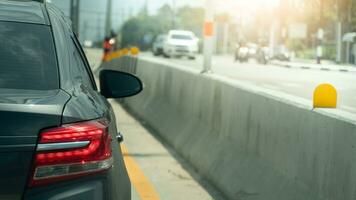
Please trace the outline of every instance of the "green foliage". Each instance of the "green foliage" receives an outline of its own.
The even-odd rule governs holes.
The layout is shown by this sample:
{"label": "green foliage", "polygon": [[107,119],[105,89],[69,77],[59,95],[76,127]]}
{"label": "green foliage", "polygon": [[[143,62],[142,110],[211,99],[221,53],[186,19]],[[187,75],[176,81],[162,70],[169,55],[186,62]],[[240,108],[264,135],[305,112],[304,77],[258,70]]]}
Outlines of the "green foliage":
{"label": "green foliage", "polygon": [[180,8],[177,13],[178,21],[178,28],[181,29],[193,31],[198,37],[202,37],[203,24],[204,20],[204,9],[202,8],[195,8],[187,6]]}
{"label": "green foliage", "polygon": [[[174,17],[173,12],[170,6],[166,4],[159,9],[156,15],[152,16],[147,15],[147,12],[144,8],[137,16],[130,19],[124,23],[121,29],[121,47],[133,46],[137,46],[144,50],[148,49],[151,45],[155,36],[167,33],[170,29],[181,29],[193,31],[198,37],[202,35],[202,29],[204,18],[204,8],[195,8],[187,6],[180,8],[177,12],[175,22],[173,21]],[[172,26],[175,24],[175,27]]]}
{"label": "green foliage", "polygon": [[122,34],[121,43],[122,47],[135,46],[141,47],[139,48],[142,49],[146,49],[149,47],[153,37],[159,33],[160,33],[161,29],[160,28],[162,27],[157,26],[157,23],[155,18],[154,17],[146,16],[140,16],[129,19],[125,24],[124,24],[121,30],[121,36]]}
{"label": "green foliage", "polygon": [[284,8],[278,8],[283,10],[288,7],[288,12],[286,12],[280,17],[287,17],[286,24],[299,23],[306,23],[308,27],[308,39],[299,42],[293,41],[288,41],[288,45],[290,49],[296,52],[297,57],[306,58],[315,58],[315,52],[316,34],[319,28],[323,28],[325,34],[323,39],[324,59],[328,59],[332,60],[335,59],[336,51],[335,43],[336,33],[336,29],[335,25],[337,21],[341,21],[343,25],[343,34],[356,30],[356,0],[283,0],[283,2],[288,2]]}
{"label": "green foliage", "polygon": [[323,58],[329,60],[336,60],[336,51],[335,44],[327,44],[323,46]]}
{"label": "green foliage", "polygon": [[296,51],[296,56],[297,58],[306,59],[315,59],[315,49],[314,49],[308,48],[310,49],[305,49],[300,51]]}
{"label": "green foliage", "polygon": [[[300,49],[295,51],[296,56],[297,58],[308,59],[315,59],[316,55],[315,54],[315,48],[303,48],[305,49]],[[324,45],[323,48],[323,59],[330,60],[335,60],[336,58],[336,52],[335,45]]]}

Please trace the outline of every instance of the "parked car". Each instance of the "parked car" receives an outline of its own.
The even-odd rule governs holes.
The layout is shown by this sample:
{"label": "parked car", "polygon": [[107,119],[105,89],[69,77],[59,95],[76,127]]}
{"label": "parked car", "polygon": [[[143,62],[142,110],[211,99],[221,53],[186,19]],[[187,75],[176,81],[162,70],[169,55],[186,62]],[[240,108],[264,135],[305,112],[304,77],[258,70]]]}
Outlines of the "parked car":
{"label": "parked car", "polygon": [[190,31],[178,30],[170,30],[168,34],[167,38],[164,44],[163,51],[164,56],[168,58],[173,56],[176,57],[182,56],[186,56],[190,59],[195,59],[199,49],[198,45],[199,41],[199,40],[195,35],[194,33]]}
{"label": "parked car", "polygon": [[132,75],[126,73],[107,70],[100,71],[100,91],[96,86],[93,75],[85,55],[76,37],[71,29],[71,24],[60,10],[48,3],[41,3],[33,1],[0,1],[0,116],[1,120],[0,143],[0,200],[45,200],[49,199],[64,200],[68,199],[89,200],[126,200],[131,199],[131,187],[119,145],[115,138],[122,139],[121,134],[117,132],[114,112],[106,98],[117,98],[131,96],[141,91],[142,85],[139,79]]}
{"label": "parked car", "polygon": [[152,51],[155,56],[158,56],[163,54],[163,48],[165,41],[167,37],[167,35],[161,34],[162,35],[158,35],[154,41],[152,47]]}

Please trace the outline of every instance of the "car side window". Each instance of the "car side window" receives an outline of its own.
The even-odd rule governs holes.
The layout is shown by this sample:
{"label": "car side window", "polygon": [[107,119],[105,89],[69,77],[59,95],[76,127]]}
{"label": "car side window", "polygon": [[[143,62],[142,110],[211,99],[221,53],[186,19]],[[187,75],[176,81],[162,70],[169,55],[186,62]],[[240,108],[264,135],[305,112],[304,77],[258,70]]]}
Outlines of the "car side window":
{"label": "car side window", "polygon": [[96,88],[90,75],[87,69],[87,67],[83,58],[80,52],[80,51],[74,41],[73,42],[73,56],[75,63],[76,67],[72,67],[72,72],[76,81],[79,81],[84,85],[94,90],[96,90]]}
{"label": "car side window", "polygon": [[86,56],[82,47],[76,36],[74,36],[73,39],[75,43],[78,50],[79,51],[83,61],[88,74],[91,80],[93,86],[96,91],[97,89],[97,88],[94,76],[92,72],[91,68]]}

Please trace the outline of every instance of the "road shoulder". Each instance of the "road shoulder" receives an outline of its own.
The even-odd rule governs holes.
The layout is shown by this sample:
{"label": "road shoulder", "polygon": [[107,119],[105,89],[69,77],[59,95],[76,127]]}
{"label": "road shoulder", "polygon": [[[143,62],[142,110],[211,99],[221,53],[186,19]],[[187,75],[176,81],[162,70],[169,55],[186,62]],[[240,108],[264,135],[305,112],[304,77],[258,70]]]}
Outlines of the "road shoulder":
{"label": "road shoulder", "polygon": [[[221,195],[195,172],[191,166],[175,153],[173,149],[166,145],[152,134],[152,131],[145,127],[138,121],[134,118],[119,104],[114,100],[110,100],[116,114],[117,118],[118,127],[124,135],[124,144],[128,152],[123,156],[128,156],[134,160],[138,165],[147,178],[154,189],[157,192],[160,199],[180,200],[185,199],[197,200],[224,199]],[[140,197],[144,199],[145,194],[141,194],[144,190],[139,191],[134,183],[133,188],[133,199]],[[129,176],[132,180],[133,173]]]}

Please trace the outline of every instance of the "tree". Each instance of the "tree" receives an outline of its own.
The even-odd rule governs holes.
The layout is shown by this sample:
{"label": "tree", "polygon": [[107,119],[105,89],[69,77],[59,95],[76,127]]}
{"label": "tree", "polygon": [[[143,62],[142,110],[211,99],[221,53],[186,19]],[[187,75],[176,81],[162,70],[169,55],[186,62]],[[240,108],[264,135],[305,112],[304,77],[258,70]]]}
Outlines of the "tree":
{"label": "tree", "polygon": [[145,17],[141,17],[140,16],[129,19],[127,22],[125,22],[121,30],[121,46],[124,47],[133,46],[137,46],[144,50],[146,50],[150,45],[153,37],[159,33],[160,33],[160,26],[159,26],[154,18],[149,16]]}
{"label": "tree", "polygon": [[177,13],[178,23],[178,28],[181,29],[193,31],[198,37],[202,37],[202,32],[204,20],[204,9],[199,7],[194,8],[194,7],[185,6],[185,7],[180,8]]}
{"label": "tree", "polygon": [[[121,46],[125,47],[134,45],[139,47],[144,50],[149,48],[155,36],[162,34],[168,33],[168,31],[172,29],[172,19],[173,21],[172,9],[167,3],[158,10],[157,14],[153,16],[149,16],[145,7],[141,11],[137,16],[130,19],[124,23],[121,29]],[[181,29],[193,31],[197,36],[201,36],[204,19],[204,8],[195,8],[187,6],[179,9],[176,16],[177,25],[177,29]]]}

